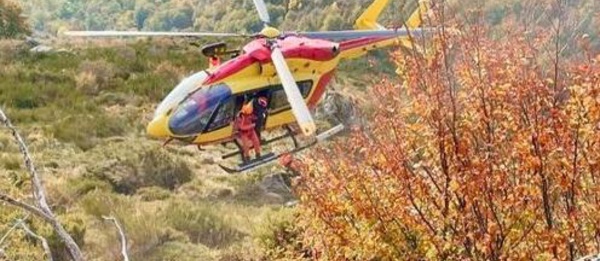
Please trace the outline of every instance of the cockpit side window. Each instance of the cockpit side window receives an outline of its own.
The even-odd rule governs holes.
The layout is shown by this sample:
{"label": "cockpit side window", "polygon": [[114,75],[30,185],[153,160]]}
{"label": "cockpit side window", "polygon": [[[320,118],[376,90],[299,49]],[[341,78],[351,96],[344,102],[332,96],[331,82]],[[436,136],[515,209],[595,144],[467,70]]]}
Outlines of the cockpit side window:
{"label": "cockpit side window", "polygon": [[231,100],[231,89],[225,84],[219,84],[214,86],[201,88],[186,98],[186,100],[178,106],[176,111],[171,117],[169,121],[169,127],[172,133],[179,136],[188,136],[200,134],[205,130],[210,122],[218,112],[219,106],[224,101]]}
{"label": "cockpit side window", "polygon": [[164,99],[157,108],[154,114],[155,118],[159,116],[164,115],[169,110],[173,108],[184,99],[186,98],[186,96],[200,86],[205,81],[208,76],[207,72],[201,71],[186,78],[179,83]]}
{"label": "cockpit side window", "polygon": [[235,99],[232,97],[226,100],[223,100],[218,109],[213,114],[213,118],[206,132],[213,131],[225,127],[229,125],[233,122],[235,113],[235,108],[236,106]]}

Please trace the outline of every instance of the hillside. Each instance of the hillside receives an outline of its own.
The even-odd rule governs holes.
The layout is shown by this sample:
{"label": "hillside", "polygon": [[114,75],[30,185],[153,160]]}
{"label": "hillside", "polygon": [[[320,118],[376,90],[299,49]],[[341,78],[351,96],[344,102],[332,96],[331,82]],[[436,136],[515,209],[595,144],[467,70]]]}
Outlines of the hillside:
{"label": "hillside", "polygon": [[[34,30],[54,35],[60,30],[147,30],[241,32],[255,32],[262,29],[251,0],[236,1],[232,0],[164,0],[160,1],[140,0],[133,1],[113,0],[49,0],[43,1],[23,0],[19,2],[23,7]],[[266,0],[270,13],[275,25],[284,30],[332,30],[351,29],[354,21],[370,1],[366,0],[348,1],[320,0]],[[483,17],[487,25],[501,28],[510,23],[512,18],[523,27],[541,26],[547,28],[552,24],[553,17],[557,17],[557,11],[552,9],[553,0],[491,0],[482,2],[474,1],[444,1],[443,5],[448,9],[447,20],[455,20],[460,23],[469,22],[469,12],[479,8],[484,11]],[[576,33],[588,33],[596,40],[600,23],[597,12],[600,8],[595,0],[565,1],[563,19],[575,21]],[[384,13],[380,21],[385,25],[398,26],[415,9],[417,1],[412,0],[406,1],[392,0],[388,9]]]}
{"label": "hillside", "polygon": [[[276,164],[245,175],[227,175],[214,164],[224,149],[216,147],[202,153],[194,147],[163,146],[145,136],[145,128],[157,103],[185,76],[207,66],[205,59],[199,56],[199,51],[185,42],[174,43],[157,41],[130,43],[101,41],[93,46],[81,48],[74,41],[64,46],[62,51],[47,53],[30,53],[26,45],[17,41],[1,41],[0,105],[23,134],[43,175],[51,204],[61,219],[76,236],[91,260],[115,260],[118,255],[117,235],[111,224],[102,220],[102,216],[114,216],[123,223],[131,244],[130,255],[135,260],[229,260],[237,256],[261,256],[277,227],[290,221],[295,210],[284,205],[295,200],[283,169]],[[7,132],[0,132],[0,176],[5,182],[0,190],[25,196],[29,183],[16,146]],[[6,255],[16,260],[41,259],[42,248],[29,246],[19,235],[8,238],[12,247],[5,249]],[[343,90],[351,86],[370,84],[364,75],[348,77],[362,62],[347,65],[332,88]],[[6,230],[21,216],[16,209],[1,208],[2,230]],[[30,226],[44,237],[51,237],[50,229],[38,221],[31,221]],[[56,253],[58,260],[65,260],[65,253]],[[51,242],[53,249],[60,249],[57,242]],[[368,71],[375,72],[372,66]]]}
{"label": "hillside", "polygon": [[[183,0],[149,1],[144,0],[132,1],[111,0],[107,1],[61,0],[44,1],[41,6],[36,1],[27,0],[21,1],[35,30],[54,33],[61,27],[83,30],[173,30],[178,31],[183,30],[233,32],[253,32],[261,29],[261,24],[257,18],[252,1],[212,0],[189,1]],[[267,1],[272,20],[283,29],[290,30],[312,30],[327,29],[331,30],[348,29],[352,27],[352,22],[370,1],[366,0],[356,1],[319,1],[279,0],[277,1]],[[386,15],[385,21],[402,19],[397,11]],[[404,4],[394,0],[393,10],[399,10]],[[405,9],[412,11],[416,5],[410,3]]]}
{"label": "hillside", "polygon": [[[119,257],[118,236],[112,224],[103,220],[102,216],[113,216],[123,224],[130,245],[129,252],[132,260],[235,260],[247,257],[258,258],[272,251],[271,245],[292,220],[295,210],[284,205],[295,200],[285,171],[276,164],[245,175],[228,175],[214,165],[223,149],[217,147],[204,153],[193,147],[161,146],[160,142],[149,140],[145,135],[145,127],[159,101],[184,77],[207,66],[206,60],[188,40],[98,41],[51,39],[43,41],[56,50],[46,53],[29,52],[30,47],[19,41],[0,41],[0,103],[2,108],[22,133],[43,176],[51,206],[90,260],[115,260]],[[0,134],[2,150],[0,158],[0,177],[11,182],[3,183],[1,190],[27,201],[27,189],[30,185],[17,148],[7,132]],[[356,86],[355,92],[365,90],[380,72],[366,60],[360,60],[343,66],[333,89],[343,90]],[[7,257],[16,260],[43,259],[43,249],[28,241],[21,232],[8,237],[4,251]],[[55,260],[67,260],[67,254],[48,226],[38,220],[30,218],[27,223],[32,230],[49,240]],[[4,208],[0,210],[1,230],[8,231],[22,215],[16,209]],[[360,70],[365,71],[365,75],[349,76]],[[28,6],[23,2],[26,10],[42,10]],[[47,28],[34,27],[39,34]],[[47,20],[60,25],[64,20]],[[386,65],[388,73],[395,71],[393,67]],[[382,59],[379,63],[387,64],[389,59]]]}
{"label": "hillside", "polygon": [[[362,116],[351,132],[305,154],[286,169],[276,163],[244,175],[227,175],[214,165],[224,148],[216,146],[200,152],[196,147],[165,146],[146,137],[145,128],[157,103],[184,77],[208,66],[190,39],[92,40],[55,38],[56,32],[67,29],[102,29],[249,32],[261,28],[250,0],[148,1],[23,0],[22,4],[37,37],[54,51],[33,53],[23,40],[0,40],[0,106],[23,134],[43,178],[53,210],[84,251],[87,260],[120,260],[119,238],[114,226],[102,217],[113,216],[123,224],[132,260],[507,260],[571,260],[600,251],[599,187],[600,73],[600,7],[595,0],[562,1],[548,0],[501,0],[449,3],[443,11],[437,10],[436,20],[452,28],[427,39],[427,55],[391,48],[342,65],[330,88],[340,100],[345,111],[336,120]],[[283,28],[306,30],[351,28],[354,19],[368,1],[267,0],[272,15]],[[11,134],[0,127],[0,192],[32,203],[29,178]],[[30,229],[48,239],[55,260],[69,260],[68,255],[49,225],[10,206],[0,208],[0,231],[9,231],[22,218]],[[17,228],[0,245],[0,253],[10,260],[44,260],[44,250],[37,241]],[[396,24],[411,7],[395,1],[383,19],[384,24]],[[329,117],[319,117],[319,123],[326,125]]]}

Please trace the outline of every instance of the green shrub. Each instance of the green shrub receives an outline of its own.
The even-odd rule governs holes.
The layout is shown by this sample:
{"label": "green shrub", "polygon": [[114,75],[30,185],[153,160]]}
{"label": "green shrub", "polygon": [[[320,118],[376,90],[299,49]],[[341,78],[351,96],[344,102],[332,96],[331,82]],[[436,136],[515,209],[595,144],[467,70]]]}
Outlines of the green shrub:
{"label": "green shrub", "polygon": [[147,201],[152,201],[163,200],[167,199],[172,195],[169,191],[159,187],[153,186],[152,187],[148,187],[139,189],[136,194],[140,196],[142,200]]}
{"label": "green shrub", "polygon": [[116,105],[123,106],[127,104],[133,98],[125,94],[110,92],[106,92],[100,94],[94,99],[97,104],[101,104],[105,106],[112,106]]}
{"label": "green shrub", "polygon": [[295,211],[293,210],[279,212],[270,216],[259,229],[257,237],[259,243],[265,256],[269,260],[285,258],[287,253],[299,253],[306,252],[306,247],[301,244],[301,229],[296,225],[295,218]]}
{"label": "green shrub", "polygon": [[12,140],[6,135],[7,136],[3,135],[0,132],[0,151],[2,151],[6,153],[11,152],[15,152],[15,148],[16,149],[12,143]]}
{"label": "green shrub", "polygon": [[164,244],[154,249],[152,253],[147,255],[147,261],[193,261],[202,260],[204,261],[217,260],[214,254],[210,254],[210,249],[201,245],[194,244],[188,243],[171,241]]}
{"label": "green shrub", "polygon": [[165,217],[169,225],[178,230],[187,234],[190,240],[195,243],[200,243],[212,248],[221,247],[225,247],[242,238],[243,234],[224,221],[223,218],[214,212],[214,208],[210,205],[187,202],[175,202],[168,207],[165,212]]}
{"label": "green shrub", "polygon": [[21,165],[23,164],[22,159],[19,154],[2,154],[1,158],[0,156],[0,161],[1,161],[4,168],[4,169],[9,170],[17,170],[21,169]]}
{"label": "green shrub", "polygon": [[104,60],[90,61],[88,60],[83,62],[79,66],[79,71],[75,78],[77,84],[77,88],[83,92],[90,95],[94,95],[98,94],[101,90],[107,90],[113,87],[113,81],[117,72],[116,68],[110,63]]}
{"label": "green shrub", "polygon": [[20,5],[15,4],[19,2],[0,0],[0,38],[15,38],[19,36],[29,34],[30,30],[28,23],[26,21],[25,17],[22,16],[22,9]]}
{"label": "green shrub", "polygon": [[89,150],[99,143],[99,139],[123,135],[128,127],[126,122],[120,116],[110,116],[100,113],[87,113],[85,114],[78,114],[58,121],[53,124],[50,131],[52,132],[55,138],[63,142],[72,142],[83,150]]}
{"label": "green shrub", "polygon": [[[119,157],[102,163],[98,166],[93,166],[88,169],[88,175],[109,182],[116,192],[130,195],[135,193],[140,188],[156,186],[164,189],[173,190],[185,183],[191,181],[193,173],[189,167],[183,161],[172,156],[158,147],[144,148],[143,151],[118,156],[114,155],[109,155],[106,157]],[[111,148],[119,151],[132,148],[122,148]]]}
{"label": "green shrub", "polygon": [[183,161],[176,159],[162,150],[149,150],[140,156],[140,166],[144,176],[143,177],[145,184],[153,185],[172,190],[189,181],[192,179],[192,171]]}
{"label": "green shrub", "polygon": [[141,96],[146,97],[152,102],[156,102],[160,101],[176,86],[179,81],[174,78],[167,78],[163,76],[152,73],[145,73],[141,74],[136,74],[135,77],[131,77],[121,88],[120,91],[121,91]]}
{"label": "green shrub", "polygon": [[[66,246],[62,240],[54,230],[52,227],[45,223],[39,227],[31,226],[32,230],[47,240],[51,250],[52,254],[54,260],[71,260],[70,255]],[[80,248],[82,248],[86,245],[84,240],[86,232],[86,226],[83,220],[83,217],[77,214],[68,214],[70,215],[60,216],[58,218],[66,231],[70,235]]]}
{"label": "green shrub", "polygon": [[87,214],[99,219],[103,216],[111,215],[114,213],[119,213],[127,211],[133,209],[134,204],[124,196],[113,194],[109,192],[98,191],[94,191],[83,196],[79,204]]}
{"label": "green shrub", "polygon": [[[135,200],[135,198],[98,191],[93,191],[82,198],[80,205],[86,213],[96,218],[103,234],[112,241],[118,242],[119,238],[113,223],[102,219],[103,216],[111,216],[117,219],[122,226],[129,243],[129,252],[131,260],[148,260],[148,257],[165,243],[173,241],[185,241],[185,235],[168,227],[163,217],[149,210],[148,206],[143,205]],[[105,254],[99,250],[95,249],[92,251],[99,251],[96,255]],[[116,246],[119,244],[108,244]]]}
{"label": "green shrub", "polygon": [[86,177],[80,178],[75,178],[67,180],[67,188],[69,191],[69,193],[72,197],[77,198],[81,197],[93,191],[99,190],[102,191],[110,191],[111,187],[109,186],[111,185],[106,182],[98,179]]}

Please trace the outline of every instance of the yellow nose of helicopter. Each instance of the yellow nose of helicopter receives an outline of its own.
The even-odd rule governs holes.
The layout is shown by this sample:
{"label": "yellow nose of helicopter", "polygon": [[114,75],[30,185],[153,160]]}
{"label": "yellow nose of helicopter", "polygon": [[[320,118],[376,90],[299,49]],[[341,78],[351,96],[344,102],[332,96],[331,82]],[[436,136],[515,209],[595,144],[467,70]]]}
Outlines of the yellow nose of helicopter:
{"label": "yellow nose of helicopter", "polygon": [[171,135],[169,130],[168,129],[168,118],[163,115],[159,116],[158,116],[151,121],[147,126],[147,133],[150,137],[155,138],[163,138],[168,137]]}

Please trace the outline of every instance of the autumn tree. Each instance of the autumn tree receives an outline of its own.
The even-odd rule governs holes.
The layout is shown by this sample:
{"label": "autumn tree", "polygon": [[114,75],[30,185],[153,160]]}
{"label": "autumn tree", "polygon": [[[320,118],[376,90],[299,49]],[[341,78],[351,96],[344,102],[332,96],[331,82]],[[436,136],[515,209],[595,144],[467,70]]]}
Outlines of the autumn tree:
{"label": "autumn tree", "polygon": [[0,38],[14,38],[20,35],[29,33],[29,28],[22,14],[21,7],[14,3],[9,0],[0,0]]}
{"label": "autumn tree", "polygon": [[[434,46],[424,57],[413,51],[396,53],[394,58],[400,67],[398,78],[384,80],[372,88],[371,94],[377,102],[373,112],[367,115],[372,122],[330,147],[316,150],[313,156],[295,168],[302,176],[296,188],[301,197],[299,223],[304,233],[303,242],[313,256],[336,260],[570,260],[600,251],[600,137],[600,60],[591,50],[579,50],[587,59],[564,60],[562,30],[525,31],[519,26],[512,27],[507,37],[492,40],[478,12],[469,13],[470,24],[443,23],[433,38]],[[444,11],[435,14],[438,21],[444,21]],[[462,31],[449,30],[449,25]]]}

